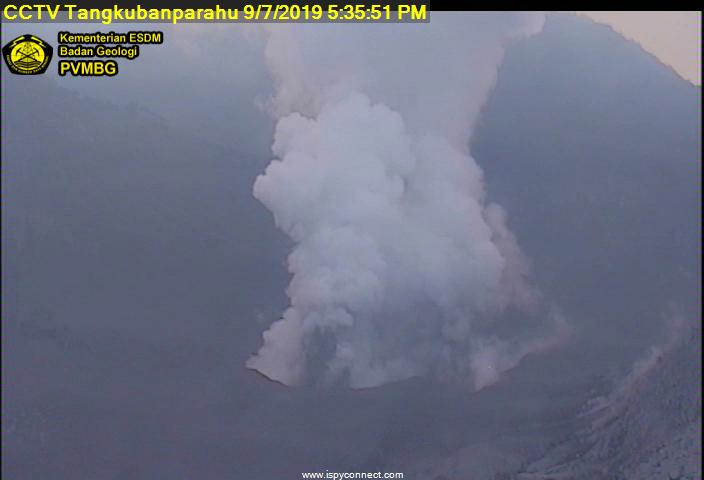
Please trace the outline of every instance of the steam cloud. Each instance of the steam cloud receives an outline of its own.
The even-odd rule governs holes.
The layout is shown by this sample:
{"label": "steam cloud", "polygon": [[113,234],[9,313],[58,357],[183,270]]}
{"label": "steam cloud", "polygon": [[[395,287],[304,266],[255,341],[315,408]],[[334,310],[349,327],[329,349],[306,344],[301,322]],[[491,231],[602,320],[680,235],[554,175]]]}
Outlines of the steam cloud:
{"label": "steam cloud", "polygon": [[266,30],[266,56],[277,86],[271,107],[278,120],[273,147],[275,159],[255,182],[254,195],[273,213],[277,225],[296,242],[287,264],[293,276],[287,291],[291,305],[263,336],[263,346],[246,365],[288,386],[316,382],[342,382],[354,388],[370,387],[419,375],[431,375],[442,379],[469,378],[478,389],[495,382],[502,371],[514,367],[526,354],[548,348],[563,339],[566,326],[556,315],[552,320],[556,331],[527,338],[523,328],[500,328],[502,311],[518,308],[534,313],[541,301],[539,292],[527,282],[528,264],[507,224],[504,209],[487,201],[481,170],[469,154],[469,142],[476,119],[495,81],[506,40],[539,32],[544,20],[540,14],[483,13],[443,15],[435,12],[429,25],[275,25]]}

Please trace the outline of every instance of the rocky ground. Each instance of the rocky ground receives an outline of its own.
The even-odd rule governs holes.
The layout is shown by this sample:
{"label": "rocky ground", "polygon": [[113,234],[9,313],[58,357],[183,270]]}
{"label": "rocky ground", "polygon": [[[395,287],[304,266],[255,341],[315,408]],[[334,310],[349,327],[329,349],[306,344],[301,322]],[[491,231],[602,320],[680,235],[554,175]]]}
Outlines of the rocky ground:
{"label": "rocky ground", "polygon": [[[408,477],[434,480],[470,479],[470,480],[692,480],[701,478],[701,328],[674,321],[667,329],[671,334],[660,345],[653,346],[635,363],[630,371],[610,380],[603,380],[600,387],[595,379],[591,398],[582,403],[582,406],[557,412],[546,412],[531,424],[520,422],[520,428],[497,431],[484,438],[476,438],[452,452],[445,452],[436,456],[418,457],[412,453],[398,458],[386,471],[404,471]],[[605,389],[603,381],[611,383]]]}
{"label": "rocky ground", "polygon": [[574,479],[693,480],[701,477],[701,328],[681,325],[674,327],[675,334],[662,345],[653,348],[641,361],[637,362],[632,371],[610,395],[592,400],[582,416],[583,426],[538,460],[531,462],[516,476],[516,480],[551,479]]}

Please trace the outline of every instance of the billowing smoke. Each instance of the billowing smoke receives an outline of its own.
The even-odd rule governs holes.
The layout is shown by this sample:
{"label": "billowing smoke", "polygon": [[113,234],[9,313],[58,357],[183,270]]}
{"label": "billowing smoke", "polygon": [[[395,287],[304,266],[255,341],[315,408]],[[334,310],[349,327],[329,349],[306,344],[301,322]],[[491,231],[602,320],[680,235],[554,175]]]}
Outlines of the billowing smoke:
{"label": "billowing smoke", "polygon": [[[271,107],[278,120],[273,148],[276,158],[254,184],[254,195],[273,213],[277,225],[296,243],[287,263],[293,278],[287,290],[291,305],[263,336],[264,344],[246,365],[288,386],[314,382],[343,383],[360,389],[421,375],[472,380],[478,389],[495,381],[501,372],[516,365],[524,355],[550,347],[565,331],[557,316],[527,335],[525,325],[505,325],[505,311],[515,309],[547,317],[538,291],[528,283],[529,266],[507,224],[504,209],[488,202],[480,169],[469,153],[469,142],[477,117],[492,88],[507,40],[540,31],[544,19],[538,14],[479,13],[443,15],[435,12],[429,25],[276,25],[267,30],[266,54],[277,88]],[[550,325],[558,327],[558,332],[545,333]]]}

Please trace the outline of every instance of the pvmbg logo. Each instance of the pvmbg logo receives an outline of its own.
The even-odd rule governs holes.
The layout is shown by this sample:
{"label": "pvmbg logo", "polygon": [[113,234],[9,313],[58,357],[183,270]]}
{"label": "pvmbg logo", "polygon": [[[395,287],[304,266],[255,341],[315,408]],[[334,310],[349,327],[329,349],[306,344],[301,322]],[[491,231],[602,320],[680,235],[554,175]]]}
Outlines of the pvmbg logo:
{"label": "pvmbg logo", "polygon": [[10,71],[15,74],[24,75],[36,75],[44,73],[47,69],[51,60],[53,52],[53,48],[48,44],[39,38],[35,36],[27,34],[16,38],[3,47],[2,52],[3,57]]}

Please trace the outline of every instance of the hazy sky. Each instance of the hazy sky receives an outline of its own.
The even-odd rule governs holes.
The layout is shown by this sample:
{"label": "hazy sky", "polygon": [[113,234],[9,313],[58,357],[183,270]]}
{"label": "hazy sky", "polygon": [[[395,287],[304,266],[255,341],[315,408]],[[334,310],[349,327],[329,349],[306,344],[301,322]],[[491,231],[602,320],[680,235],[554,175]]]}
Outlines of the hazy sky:
{"label": "hazy sky", "polygon": [[608,24],[627,38],[637,41],[646,50],[658,57],[662,62],[671,66],[682,76],[697,85],[701,85],[701,12],[691,11],[611,11],[577,12],[584,14],[598,21]]}

